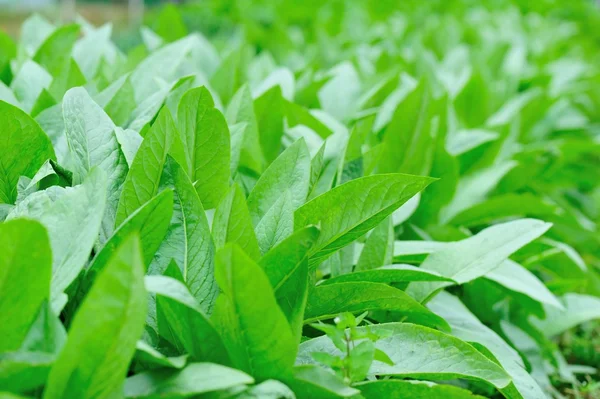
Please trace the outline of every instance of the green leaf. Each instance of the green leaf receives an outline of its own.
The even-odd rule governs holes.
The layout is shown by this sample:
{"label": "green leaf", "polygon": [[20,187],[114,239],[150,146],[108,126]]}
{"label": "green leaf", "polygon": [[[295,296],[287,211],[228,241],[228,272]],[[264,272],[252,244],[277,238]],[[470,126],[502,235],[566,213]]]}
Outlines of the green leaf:
{"label": "green leaf", "polygon": [[[460,285],[482,276],[498,267],[513,253],[525,245],[544,234],[552,225],[533,219],[522,219],[489,227],[476,235],[460,241],[445,245],[441,249],[430,254],[422,264],[422,268],[437,272],[455,281]],[[410,283],[408,292],[420,301],[424,301],[441,288],[450,285],[446,283],[422,283]]]}
{"label": "green leaf", "polygon": [[184,94],[179,103],[177,114],[178,124],[185,146],[188,173],[195,186],[204,207],[208,209],[215,208],[228,191],[230,171],[230,139],[227,124],[221,112],[215,108],[211,94],[204,86],[190,90]]}
{"label": "green leaf", "polygon": [[294,391],[299,397],[328,399],[345,398],[354,397],[361,392],[349,386],[339,377],[320,367],[312,365],[303,365],[294,367],[294,373],[293,378],[287,379],[286,382]]}
{"label": "green leaf", "polygon": [[162,186],[172,187],[174,196],[174,209],[170,227],[160,247],[150,268],[150,272],[160,274],[172,260],[177,264],[187,285],[205,313],[210,314],[218,291],[214,275],[214,264],[215,248],[206,216],[200,200],[189,178],[181,167],[169,156],[163,172]]}
{"label": "green leaf", "polygon": [[118,226],[130,215],[141,206],[159,193],[160,182],[165,162],[172,145],[173,141],[178,134],[173,120],[168,110],[164,108],[159,115],[156,121],[140,145],[123,185],[116,214],[115,225]]}
{"label": "green leaf", "polygon": [[72,59],[69,59],[64,67],[61,67],[60,72],[54,76],[52,83],[48,89],[48,92],[57,100],[61,100],[67,90],[74,87],[83,86],[86,82],[85,78],[79,68],[76,62]]}
{"label": "green leaf", "polygon": [[49,88],[52,81],[52,76],[43,68],[38,64],[31,60],[27,60],[18,72],[11,83],[10,87],[14,93],[15,97],[19,100],[24,110],[27,112],[31,111],[34,107],[42,91]]}
{"label": "green leaf", "polygon": [[265,171],[257,182],[250,194],[247,201],[249,210],[252,218],[253,225],[257,226],[260,221],[267,213],[276,202],[280,200],[285,192],[289,190],[290,196],[290,205],[293,211],[302,205],[306,200],[308,193],[311,168],[311,161],[307,146],[304,140],[300,139],[287,148]]}
{"label": "green leaf", "polygon": [[17,48],[15,44],[11,38],[8,34],[4,32],[0,32],[0,81],[7,85],[9,84],[13,77],[12,72],[10,66],[10,61],[15,57],[17,52]]}
{"label": "green leaf", "polygon": [[0,137],[0,203],[13,204],[17,197],[17,184],[20,176],[33,177],[46,160],[56,158],[50,140],[35,121],[21,110],[0,100],[0,129],[2,133]]}
{"label": "green leaf", "polygon": [[136,232],[139,234],[141,244],[143,264],[146,266],[150,265],[155,253],[160,246],[170,224],[173,206],[173,193],[169,190],[165,190],[145,204],[135,212],[125,221],[121,225],[94,258],[86,273],[82,286],[84,293],[91,284],[96,278],[98,274],[106,267],[116,249],[121,246],[126,239],[132,234]]}
{"label": "green leaf", "polygon": [[325,280],[321,285],[335,284],[345,282],[370,282],[389,283],[398,282],[421,281],[448,281],[452,282],[452,280],[439,274],[439,273],[418,267],[402,264],[392,264],[368,270],[361,271],[357,271]]}
{"label": "green leaf", "polygon": [[71,323],[67,342],[51,370],[44,393],[44,398],[55,398],[72,396],[105,398],[112,397],[120,392],[137,342],[142,333],[146,311],[146,292],[143,285],[143,263],[139,238],[134,233],[117,248],[106,267],[102,270]]}
{"label": "green leaf", "polygon": [[100,240],[103,244],[114,231],[118,203],[121,192],[128,170],[127,162],[120,148],[114,132],[115,126],[100,106],[95,103],[83,88],[73,88],[66,93],[63,100],[63,114],[65,126],[65,132],[69,148],[69,152],[73,160],[73,177],[75,185],[81,183],[93,167],[98,167],[105,172],[108,182],[106,208],[101,228]]}
{"label": "green leaf", "polygon": [[[50,353],[19,351],[17,352],[8,352],[0,354],[0,386],[4,390],[20,393],[32,391],[42,386],[46,380],[50,369],[55,359],[55,355]],[[3,393],[0,393],[1,398]]]}
{"label": "green leaf", "polygon": [[559,309],[564,309],[563,306],[552,292],[531,272],[519,264],[509,259],[500,264],[500,266],[489,272],[484,277],[495,282],[513,291],[524,294],[535,300]]}
{"label": "green leaf", "polygon": [[153,369],[166,367],[176,369],[182,369],[187,364],[188,354],[174,357],[168,357],[163,354],[145,342],[140,340],[136,345],[136,350],[134,358],[136,365],[140,366],[144,369]]}
{"label": "green leaf", "polygon": [[503,389],[504,394],[509,393],[512,386],[523,398],[540,399],[546,399],[547,396],[542,389],[526,369],[519,353],[514,349],[497,334],[477,319],[459,299],[446,292],[442,292],[428,303],[428,307],[437,314],[444,318],[451,326],[453,335],[467,342],[475,343],[485,346],[496,358],[513,380],[509,386]]}
{"label": "green leaf", "polygon": [[271,88],[259,96],[254,102],[254,106],[258,128],[260,144],[267,163],[268,164],[274,160],[279,154],[282,144],[282,140],[284,129],[285,102],[279,85],[276,85]]}
{"label": "green leaf", "polygon": [[301,337],[306,303],[308,295],[308,252],[318,237],[319,231],[316,227],[310,226],[296,232],[273,248],[260,259],[259,264],[265,272],[275,292],[277,302],[287,319],[298,343]]}
{"label": "green leaf", "polygon": [[483,399],[483,397],[474,394],[464,389],[448,385],[438,385],[424,382],[414,381],[390,380],[380,380],[367,382],[356,385],[365,399],[378,399],[384,397],[391,399],[402,399],[406,398],[417,399]]}
{"label": "green leaf", "polygon": [[234,184],[218,206],[215,212],[212,227],[212,232],[215,245],[217,249],[224,247],[228,243],[237,243],[252,259],[257,260],[260,258],[260,251],[244,195],[238,185]]}
{"label": "green leaf", "polygon": [[63,188],[55,186],[32,194],[17,205],[10,213],[8,219],[23,217],[37,220],[44,225],[49,234],[52,251],[52,271],[51,294],[53,306],[58,297],[77,277],[88,261],[93,247],[97,240],[100,229],[105,207],[106,178],[101,170],[94,168],[81,185],[74,187]]}
{"label": "green leaf", "polygon": [[353,180],[335,188],[310,201],[298,209],[295,213],[295,229],[310,225],[320,225],[321,233],[317,242],[311,251],[311,265],[318,264],[334,252],[360,237],[378,224],[414,195],[426,187],[433,179],[425,177],[397,174],[386,174],[366,177]]}
{"label": "green leaf", "polygon": [[259,247],[261,254],[265,254],[274,246],[293,233],[294,229],[294,211],[291,199],[290,191],[285,191],[267,212],[257,225],[255,231]]}
{"label": "green leaf", "polygon": [[545,306],[546,319],[542,320],[532,319],[533,324],[548,337],[557,335],[569,329],[587,321],[600,318],[600,300],[598,297],[574,293],[568,293],[561,298],[564,305],[564,309],[549,306]]}
{"label": "green leaf", "polygon": [[55,30],[40,46],[33,57],[33,60],[46,69],[52,76],[57,76],[65,66],[69,59],[65,57],[65,54],[70,54],[74,44],[79,35],[79,26],[75,24],[63,26]]}
{"label": "green leaf", "polygon": [[[472,346],[452,336],[427,327],[406,323],[387,323],[363,327],[358,327],[355,331],[359,334],[369,332],[376,334],[385,334],[385,338],[379,339],[375,344],[377,349],[383,350],[394,363],[393,367],[381,362],[373,362],[370,371],[371,375],[385,376],[389,375],[436,380],[444,380],[456,378],[465,378],[486,381],[499,388],[505,388],[510,382],[510,378],[502,368],[478,351]],[[323,352],[338,356],[341,354],[326,335],[303,342],[300,346],[300,350],[297,361],[298,364],[313,364],[310,352]]]}
{"label": "green leaf", "polygon": [[390,264],[392,262],[394,245],[394,232],[391,218],[388,217],[388,219],[384,219],[377,227],[375,227],[368,237],[362,250],[355,268],[356,271],[363,271],[377,268],[381,266]]}
{"label": "green leaf", "polygon": [[333,284],[321,285],[311,290],[306,308],[304,323],[308,323],[320,320],[333,318],[339,314],[345,312],[359,313],[377,310],[388,311],[398,315],[398,318],[406,316],[413,320],[430,326],[448,329],[447,323],[441,318],[432,313],[404,292],[398,289],[385,284],[368,282],[345,282]]}
{"label": "green leaf", "polygon": [[249,87],[245,84],[236,93],[229,104],[225,114],[227,121],[231,126],[242,122],[247,124],[247,128],[242,131],[240,135],[231,135],[231,149],[235,148],[239,150],[238,168],[245,168],[259,174],[263,169],[264,159],[261,149],[257,123],[252,99]]}
{"label": "green leaf", "polygon": [[[145,281],[147,290],[151,293],[156,294],[157,315],[162,315],[163,319],[158,318],[159,333],[168,331],[171,335],[172,344],[190,354],[194,359],[199,360],[211,361],[229,364],[229,356],[221,338],[213,325],[205,314],[200,306],[184,284],[172,278],[164,276],[146,276]],[[161,326],[161,320],[166,324]]]}
{"label": "green leaf", "polygon": [[284,314],[278,305],[269,280],[260,266],[255,263],[236,244],[231,244],[217,252],[216,277],[222,292],[217,299],[213,319],[228,349],[234,366],[253,375],[258,381],[290,375],[297,348],[292,332]]}
{"label": "green leaf", "polygon": [[225,390],[254,382],[253,378],[240,371],[216,364],[210,363],[191,363],[182,370],[164,369],[154,370],[138,374],[128,378],[125,383],[124,394],[126,398],[185,398],[217,391]]}
{"label": "green leaf", "polygon": [[51,265],[52,259],[50,245],[47,233],[42,225],[35,221],[21,220],[14,220],[0,224],[0,244],[3,249],[0,259],[0,289],[2,293],[0,297],[0,332],[3,338],[0,342],[0,353],[17,350],[22,344],[44,301],[48,300],[50,293]]}

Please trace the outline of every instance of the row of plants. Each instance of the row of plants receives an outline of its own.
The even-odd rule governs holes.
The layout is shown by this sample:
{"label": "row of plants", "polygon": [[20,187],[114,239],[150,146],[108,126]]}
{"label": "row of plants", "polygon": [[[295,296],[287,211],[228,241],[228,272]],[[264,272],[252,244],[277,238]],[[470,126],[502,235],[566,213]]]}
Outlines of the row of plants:
{"label": "row of plants", "polygon": [[18,40],[0,34],[0,398],[422,398],[435,399],[596,397],[599,359],[600,277],[600,129],[600,42],[592,27],[600,14],[592,3],[500,0],[480,4],[466,0],[391,3],[360,1],[293,2],[210,1],[178,8],[172,5],[153,12],[139,34],[140,45],[121,48],[110,24],[95,27],[79,17],[76,23],[58,26],[35,14],[24,23]]}

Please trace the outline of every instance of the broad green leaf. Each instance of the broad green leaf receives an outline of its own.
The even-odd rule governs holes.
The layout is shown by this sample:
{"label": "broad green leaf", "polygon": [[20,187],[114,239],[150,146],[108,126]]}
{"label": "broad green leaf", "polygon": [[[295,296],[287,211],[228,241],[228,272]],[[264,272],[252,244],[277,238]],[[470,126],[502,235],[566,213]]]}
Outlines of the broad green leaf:
{"label": "broad green leaf", "polygon": [[334,318],[339,314],[344,312],[361,313],[367,311],[386,311],[399,318],[405,317],[423,324],[444,329],[448,329],[447,323],[412,298],[403,291],[385,284],[369,282],[343,282],[334,284],[320,285],[310,291],[305,313],[305,323]]}
{"label": "broad green leaf", "polygon": [[271,88],[259,96],[254,102],[254,106],[259,134],[259,139],[262,151],[268,164],[274,160],[279,154],[282,144],[282,137],[284,132],[285,101],[282,94],[280,85],[276,85]]}
{"label": "broad green leaf", "polygon": [[172,260],[177,264],[187,285],[205,313],[210,315],[218,290],[214,276],[214,264],[215,248],[206,216],[201,201],[185,171],[169,156],[163,172],[162,186],[172,187],[174,196],[174,209],[170,227],[158,250],[150,269],[151,274],[157,271],[159,275]]}
{"label": "broad green leaf", "polygon": [[213,319],[225,343],[235,367],[249,373],[259,381],[290,375],[297,349],[292,332],[284,314],[278,305],[269,280],[260,266],[247,256],[237,244],[230,244],[217,252],[216,277],[222,291],[216,303]]}
{"label": "broad green leaf", "polygon": [[12,72],[10,66],[10,61],[15,57],[17,52],[17,48],[15,44],[11,38],[8,34],[4,32],[0,32],[0,82],[3,82],[5,84],[9,84],[13,77]]}
{"label": "broad green leaf", "polygon": [[86,273],[83,284],[84,292],[94,280],[97,276],[106,266],[110,260],[115,250],[132,234],[137,232],[140,236],[143,263],[145,267],[149,266],[156,252],[160,246],[168,229],[171,218],[173,206],[173,193],[169,190],[165,190],[145,204],[130,216],[114,233],[94,258]]}
{"label": "broad green leaf", "polygon": [[[167,330],[172,335],[173,345],[189,354],[195,359],[230,364],[227,351],[219,334],[198,303],[184,284],[172,278],[164,276],[149,276],[145,277],[146,290],[156,295],[157,315],[162,315],[164,319],[158,318],[159,333]],[[161,319],[167,324],[161,326]]]}
{"label": "broad green leaf", "polygon": [[[548,398],[535,380],[527,371],[519,353],[491,329],[479,321],[459,299],[446,292],[442,292],[428,303],[428,307],[437,314],[444,318],[451,326],[453,335],[467,342],[475,343],[485,346],[495,357],[513,380],[511,384],[502,391],[505,393],[509,392],[512,386],[523,398],[540,399]],[[506,396],[510,397],[521,398],[518,396]]]}
{"label": "broad green leaf", "polygon": [[187,364],[188,354],[184,355],[172,357],[168,357],[157,350],[144,341],[139,340],[136,344],[136,350],[134,358],[136,365],[143,367],[143,369],[153,369],[166,367],[176,369],[182,369]]}
{"label": "broad green leaf", "polygon": [[545,320],[531,319],[533,324],[548,337],[552,337],[580,324],[590,320],[600,319],[600,300],[598,297],[574,293],[569,293],[560,298],[564,306],[564,309],[548,306],[544,306],[546,316]]}
{"label": "broad green leaf", "polygon": [[239,148],[239,155],[238,168],[246,168],[259,174],[263,169],[264,159],[261,149],[257,123],[252,99],[249,87],[245,85],[239,89],[231,100],[227,108],[225,115],[228,123],[231,125],[242,123],[247,123],[247,128],[243,130],[242,134],[236,135],[231,134],[231,148]]}
{"label": "broad green leaf", "polygon": [[[50,369],[55,359],[55,355],[50,353],[38,352],[19,351],[17,352],[7,352],[0,354],[0,387],[4,390],[19,393],[29,392],[40,388],[46,380]],[[0,398],[3,398],[3,392],[0,392]]]}
{"label": "broad green leaf", "polygon": [[47,37],[51,35],[55,28],[52,24],[39,14],[35,13],[25,20],[21,28],[20,44],[24,47],[27,53],[33,55],[37,49],[44,41]]}
{"label": "broad green leaf", "polygon": [[168,110],[164,109],[140,145],[123,185],[116,214],[115,225],[118,226],[130,215],[141,206],[159,193],[160,181],[165,163],[173,141],[178,134],[174,123]]}
{"label": "broad green leaf", "polygon": [[346,61],[339,64],[332,68],[328,73],[331,77],[318,91],[318,99],[324,111],[325,111],[340,121],[344,121],[353,114],[361,88],[360,76],[351,62]]}
{"label": "broad green leaf", "polygon": [[563,306],[552,292],[531,272],[519,264],[509,259],[500,264],[499,266],[485,275],[486,278],[499,284],[513,291],[524,294],[535,300],[559,309],[564,309]]}
{"label": "broad green leaf", "polygon": [[66,136],[73,162],[73,177],[75,185],[81,183],[93,167],[98,167],[106,173],[108,183],[106,207],[101,229],[100,240],[103,244],[111,236],[114,230],[118,203],[121,192],[128,170],[127,162],[120,148],[114,132],[115,126],[100,106],[95,103],[83,88],[73,88],[66,93],[62,104]]}
{"label": "broad green leaf", "polygon": [[385,132],[383,142],[385,146],[379,164],[381,172],[399,172],[413,174],[428,174],[431,168],[433,153],[435,149],[435,139],[438,133],[440,123],[438,113],[443,101],[433,99],[430,90],[427,80],[421,80],[417,86],[399,104]]}
{"label": "broad green leaf", "polygon": [[86,79],[90,80],[95,77],[99,69],[100,65],[102,59],[109,59],[116,56],[113,52],[116,52],[110,40],[112,32],[112,24],[108,23],[96,29],[90,30],[83,29],[85,33],[84,37],[77,41],[73,48],[73,57],[79,66]]}
{"label": "broad green leaf", "polygon": [[187,164],[187,172],[195,186],[203,205],[207,209],[215,208],[228,191],[230,171],[230,136],[226,121],[220,111],[216,109],[210,92],[204,87],[190,90],[184,94],[179,103],[177,114],[177,123],[184,142]]}
{"label": "broad green leaf", "polygon": [[103,108],[116,125],[121,126],[126,126],[134,114],[137,105],[135,102],[134,91],[129,74],[112,83],[109,87],[108,87],[97,95],[95,99]]}
{"label": "broad green leaf", "polygon": [[287,379],[286,383],[296,392],[299,397],[331,399],[342,398],[349,398],[354,397],[361,392],[347,385],[341,378],[334,374],[327,371],[320,367],[312,365],[301,365],[294,368],[293,378]]}
{"label": "broad green leaf", "polygon": [[335,284],[345,282],[374,282],[387,283],[398,282],[421,281],[448,281],[452,282],[452,280],[439,274],[439,273],[418,267],[401,264],[393,264],[362,271],[357,271],[332,278],[323,281],[322,285]]}
{"label": "broad green leaf", "polygon": [[256,226],[255,231],[259,247],[261,254],[264,254],[281,241],[292,234],[294,230],[294,213],[293,204],[291,198],[290,191],[285,191],[267,212]]}
{"label": "broad green leaf", "polygon": [[235,396],[236,399],[296,399],[296,396],[292,390],[284,384],[276,380],[267,380],[259,384],[249,388],[240,394]]}
{"label": "broad green leaf", "polygon": [[310,225],[320,225],[321,233],[317,242],[311,251],[311,264],[317,264],[336,251],[360,237],[378,224],[414,195],[426,187],[433,179],[425,177],[397,174],[382,174],[356,179],[335,188],[306,203],[295,212],[295,229]]}
{"label": "broad green leaf", "polygon": [[134,375],[126,380],[124,387],[124,394],[126,398],[185,398],[254,383],[254,379],[241,371],[211,363],[192,363],[181,370],[165,369],[154,370]]}
{"label": "broad green leaf", "polygon": [[305,308],[308,295],[308,252],[320,233],[316,227],[310,226],[296,232],[273,248],[260,259],[259,264],[265,272],[275,292],[277,302],[288,320],[297,343],[299,342],[302,332]]}
{"label": "broad green leaf", "polygon": [[246,201],[242,192],[238,185],[234,184],[216,209],[212,225],[212,232],[216,248],[222,248],[228,243],[237,243],[252,259],[257,260],[260,258],[260,250],[252,224]]}
{"label": "broad green leaf", "polygon": [[130,361],[134,354],[136,342],[142,334],[146,310],[146,293],[143,283],[143,262],[139,237],[134,233],[117,248],[106,267],[102,270],[71,323],[67,342],[50,372],[43,398],[86,397],[107,398],[119,394],[126,376]]}
{"label": "broad green leaf", "polygon": [[416,399],[483,399],[482,396],[476,395],[467,390],[449,385],[438,385],[425,382],[413,381],[391,380],[382,380],[378,381],[373,381],[357,384],[356,386],[360,391],[362,396],[366,399],[378,399],[383,397],[391,399],[403,399],[407,398]]}
{"label": "broad green leaf", "polygon": [[248,206],[252,219],[253,225],[257,226],[260,221],[281,197],[288,190],[290,197],[289,204],[294,211],[303,204],[306,200],[308,193],[311,168],[311,161],[309,152],[304,140],[300,139],[290,146],[278,157],[271,164],[262,175],[254,187],[247,200]]}
{"label": "broad green leaf", "polygon": [[131,76],[131,80],[134,90],[136,104],[140,104],[144,100],[148,98],[160,88],[159,83],[160,80],[171,82],[177,79],[177,70],[180,66],[194,44],[195,40],[195,36],[188,36],[165,46],[154,52],[137,65]]}
{"label": "broad green leaf", "polygon": [[23,65],[14,78],[10,85],[11,88],[16,98],[22,105],[24,111],[29,112],[33,109],[36,102],[43,90],[49,88],[52,81],[52,76],[43,68],[38,64],[31,60],[27,60]]}
{"label": "broad green leaf", "polygon": [[468,129],[459,131],[449,136],[448,139],[447,149],[449,154],[453,156],[458,156],[474,149],[485,143],[495,140],[499,137],[498,133],[492,131],[480,129]]}
{"label": "broad green leaf", "polygon": [[14,220],[0,224],[0,242],[2,249],[2,254],[0,258],[0,288],[2,292],[0,299],[0,328],[3,338],[0,342],[0,353],[19,349],[38,313],[44,301],[48,300],[50,293],[51,268],[52,256],[47,233],[42,225],[35,221],[21,220]]}
{"label": "broad green leaf", "polygon": [[[482,276],[498,267],[513,253],[525,245],[539,237],[549,229],[551,225],[535,219],[522,219],[489,227],[476,235],[463,240],[446,245],[429,255],[422,264],[422,268],[434,271],[455,281],[460,285]],[[445,283],[430,283],[420,282],[410,284],[408,291],[411,295],[421,301],[425,301],[438,290],[451,284]]]}
{"label": "broad green leaf", "polygon": [[391,218],[383,220],[377,227],[375,227],[369,235],[361,252],[355,268],[356,271],[363,271],[377,268],[381,266],[390,264],[392,262],[394,245],[394,232]]}
{"label": "broad green leaf", "polygon": [[0,100],[0,129],[2,133],[0,137],[0,203],[13,204],[17,197],[17,184],[20,176],[33,177],[40,167],[49,159],[56,159],[50,140],[35,121],[21,110]]}
{"label": "broad green leaf", "polygon": [[54,302],[57,298],[77,277],[88,261],[93,247],[97,240],[100,229],[105,207],[106,177],[102,171],[94,168],[81,185],[65,188],[54,186],[43,191],[39,191],[30,195],[16,206],[9,215],[8,219],[23,217],[37,220],[44,225],[49,234],[52,251],[52,269],[51,298],[54,308]]}
{"label": "broad green leaf", "polygon": [[[73,59],[69,59],[64,66],[60,68],[58,73],[54,77],[50,86],[47,90],[54,99],[60,101],[68,89],[75,87],[83,86],[86,82],[85,78],[79,68],[77,64]],[[38,106],[40,99],[39,97],[34,109]]]}
{"label": "broad green leaf", "polygon": [[119,127],[116,127],[115,130],[116,137],[122,151],[126,159],[127,163],[130,168],[140,147],[143,140],[140,134],[136,131],[129,129],[123,129]]}
{"label": "broad green leaf", "polygon": [[[371,375],[385,376],[389,375],[436,380],[444,380],[456,378],[474,379],[488,382],[499,388],[504,388],[511,382],[510,378],[504,370],[469,344],[452,336],[427,327],[406,323],[387,323],[369,326],[369,330],[373,333],[385,333],[386,337],[380,339],[375,343],[376,348],[387,354],[394,364],[390,365],[382,362],[373,362],[370,371]],[[341,352],[337,349],[326,335],[303,342],[300,346],[297,364],[310,364],[314,363],[310,355],[313,352],[323,352],[339,356]],[[357,333],[365,332],[367,327],[359,327]]]}
{"label": "broad green leaf", "polygon": [[79,26],[75,24],[60,27],[53,32],[40,46],[33,57],[33,60],[46,69],[52,75],[56,77],[70,60],[64,54],[70,54],[74,44],[79,34]]}

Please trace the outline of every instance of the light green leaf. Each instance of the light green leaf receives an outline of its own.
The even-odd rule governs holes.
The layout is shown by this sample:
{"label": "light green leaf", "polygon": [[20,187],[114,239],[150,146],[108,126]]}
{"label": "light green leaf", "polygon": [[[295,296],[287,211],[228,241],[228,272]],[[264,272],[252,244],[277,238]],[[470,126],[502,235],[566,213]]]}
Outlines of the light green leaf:
{"label": "light green leaf", "polygon": [[316,227],[310,226],[296,232],[273,248],[260,259],[259,264],[265,272],[275,292],[277,302],[288,320],[297,343],[301,338],[304,314],[308,293],[308,252],[320,233]]}
{"label": "light green leaf", "polygon": [[106,208],[99,240],[103,243],[111,236],[114,230],[118,203],[121,192],[128,170],[127,162],[120,148],[114,132],[115,126],[100,106],[95,103],[83,88],[74,88],[67,92],[63,100],[63,114],[65,125],[65,132],[73,162],[73,178],[75,184],[80,184],[93,167],[98,167],[106,173],[108,183]]}
{"label": "light green leaf", "polygon": [[385,283],[415,281],[448,281],[452,282],[452,280],[439,274],[439,273],[410,265],[398,264],[381,266],[377,268],[361,271],[357,271],[325,280],[322,285],[334,284],[344,282],[376,282]]}
{"label": "light green leaf", "polygon": [[281,198],[283,193],[289,190],[291,209],[295,210],[303,204],[306,200],[308,193],[311,169],[311,161],[309,152],[304,140],[300,139],[285,150],[264,172],[254,187],[247,200],[248,206],[252,219],[253,225],[257,226],[260,221],[267,213],[272,206]]}
{"label": "light green leaf", "polygon": [[227,121],[231,126],[242,122],[247,124],[247,128],[237,135],[231,135],[231,148],[239,148],[239,153],[238,168],[246,168],[259,174],[263,170],[264,158],[261,149],[257,123],[251,94],[248,86],[244,84],[236,93],[229,104],[225,114]]}
{"label": "light green leaf", "polygon": [[124,220],[142,205],[158,194],[164,165],[174,139],[178,133],[169,111],[165,108],[159,115],[156,121],[140,145],[123,185],[116,214],[115,225],[119,226]]}
{"label": "light green leaf", "polygon": [[215,208],[228,191],[230,170],[230,142],[229,131],[225,120],[220,111],[216,109],[210,92],[204,87],[190,90],[184,94],[179,103],[177,114],[177,121],[185,146],[187,165],[187,172],[195,186],[203,205],[207,209]]}
{"label": "light green leaf", "polygon": [[146,290],[156,295],[156,299],[159,333],[169,331],[171,343],[177,348],[190,354],[194,359],[199,360],[213,361],[228,364],[230,363],[227,351],[219,334],[198,303],[184,284],[173,278],[162,276],[146,276],[145,280]]}
{"label": "light green leaf", "polygon": [[216,364],[210,363],[191,363],[182,370],[162,369],[145,372],[128,378],[125,383],[124,392],[125,398],[184,398],[232,388],[242,385],[250,384],[254,382],[253,378],[240,371]]}
{"label": "light green leaf", "polygon": [[298,209],[295,213],[295,229],[310,225],[320,225],[321,233],[317,242],[311,251],[311,265],[318,264],[334,252],[360,237],[378,224],[414,195],[426,187],[433,179],[425,177],[399,174],[382,174],[356,179],[335,188],[310,201]]}
{"label": "light green leaf", "polygon": [[130,168],[140,147],[143,140],[141,136],[137,131],[129,129],[123,129],[119,127],[116,127],[115,130],[116,137],[122,151],[126,159],[127,163]]}
{"label": "light green leaf", "polygon": [[99,273],[105,268],[115,250],[133,233],[137,232],[140,236],[144,267],[150,265],[155,253],[161,244],[170,224],[173,206],[173,192],[170,190],[165,190],[145,204],[135,212],[117,229],[113,235],[96,255],[87,271],[82,285],[85,291],[94,280]]}
{"label": "light green leaf", "polygon": [[181,272],[183,277],[192,294],[199,303],[201,308],[206,314],[210,315],[218,290],[214,276],[214,264],[215,248],[206,216],[200,200],[186,172],[169,156],[163,174],[161,186],[172,187],[174,196],[174,209],[171,224],[150,268],[151,273],[161,274],[167,267],[170,261],[175,261]]}
{"label": "light green leaf", "polygon": [[79,26],[75,24],[58,27],[51,35],[47,37],[37,50],[32,59],[44,68],[52,75],[56,77],[67,64],[70,58],[64,56],[70,54],[74,44],[79,34]]}
{"label": "light green leaf", "polygon": [[212,232],[216,248],[222,248],[228,243],[233,242],[237,243],[252,259],[256,260],[260,258],[260,251],[254,230],[253,229],[245,198],[241,190],[237,184],[234,184],[218,206],[215,212],[212,227]]}
{"label": "light green leaf", "polygon": [[356,385],[365,399],[378,399],[384,397],[390,399],[403,399],[407,398],[414,399],[483,399],[482,396],[476,395],[467,390],[448,385],[438,385],[425,382],[415,381],[389,380],[381,380],[362,383]]}
{"label": "light green leaf", "polygon": [[278,156],[282,146],[282,138],[284,130],[285,101],[282,94],[281,88],[278,84],[271,88],[259,96],[254,102],[254,106],[259,134],[259,139],[262,150],[268,165]]}
{"label": "light green leaf", "polygon": [[302,365],[294,367],[294,373],[293,378],[286,380],[286,383],[297,393],[299,397],[330,399],[354,397],[361,392],[347,385],[340,377],[327,371],[320,367],[312,365]]}
{"label": "light green leaf", "polygon": [[264,254],[281,241],[292,234],[294,230],[294,211],[291,199],[290,191],[285,191],[267,212],[255,228],[256,235],[261,254]]}
{"label": "light green leaf", "polygon": [[[415,378],[424,378],[434,380],[446,380],[456,378],[474,379],[488,382],[499,388],[504,388],[511,382],[510,378],[504,370],[494,362],[490,360],[468,343],[452,336],[427,327],[406,323],[388,323],[356,328],[358,334],[365,333],[367,328],[374,334],[385,333],[386,337],[380,339],[375,343],[376,348],[387,354],[395,365],[390,365],[380,362],[373,362],[369,374],[383,376],[389,375]],[[314,352],[323,352],[338,356],[342,354],[326,335],[303,342],[300,346],[297,364],[310,364],[314,363],[310,354]]]}
{"label": "light green leaf", "polygon": [[[518,352],[507,343],[495,332],[480,322],[458,298],[446,292],[442,292],[428,303],[428,307],[437,314],[444,318],[451,326],[453,335],[465,341],[482,345],[492,353],[510,376],[513,381],[509,386],[503,389],[504,394],[510,393],[513,388],[524,398],[539,399],[548,399],[538,384],[525,368],[525,365]],[[521,399],[521,396],[507,396]]]}
{"label": "light green leaf", "polygon": [[507,259],[496,268],[486,274],[485,278],[495,282],[513,291],[524,294],[535,300],[559,309],[564,309],[563,306],[552,292],[531,272],[519,264],[509,259]]}
{"label": "light green leaf", "polygon": [[320,285],[310,291],[305,313],[305,323],[334,318],[339,314],[344,312],[359,313],[367,311],[386,311],[399,318],[407,317],[411,320],[427,325],[444,329],[448,329],[447,323],[412,298],[403,291],[385,284],[369,282],[345,282],[333,284]]}
{"label": "light green leaf", "polygon": [[217,252],[216,277],[222,292],[217,299],[213,319],[228,349],[234,366],[253,375],[258,381],[290,375],[297,349],[292,332],[284,314],[278,305],[269,280],[260,266],[255,263],[236,244],[231,244]]}
{"label": "light green leaf", "polygon": [[136,342],[142,335],[146,310],[146,292],[143,285],[143,263],[139,238],[135,233],[124,241],[114,253],[107,265],[99,275],[71,323],[67,342],[51,370],[44,393],[44,398],[83,397],[110,398],[119,393],[126,376],[130,361],[134,354]]}
{"label": "light green leaf", "polygon": [[97,240],[104,212],[106,199],[106,177],[100,169],[93,169],[90,174],[81,185],[65,188],[55,186],[32,194],[16,206],[9,215],[8,219],[23,217],[37,220],[44,225],[49,234],[52,251],[52,269],[51,298],[53,303],[64,290],[74,281],[88,261],[93,247]]}
{"label": "light green leaf", "polygon": [[10,104],[0,101],[0,140],[0,203],[13,204],[17,197],[17,184],[20,176],[33,177],[40,167],[49,159],[56,159],[50,140],[35,121],[22,111]]}
{"label": "light green leaf", "polygon": [[[444,245],[441,249],[430,254],[422,264],[422,268],[434,271],[455,281],[460,285],[482,276],[498,267],[513,253],[525,245],[539,237],[550,228],[551,224],[534,219],[522,219],[489,227],[476,235],[460,241]],[[427,300],[438,290],[451,284],[446,283],[421,282],[410,284],[408,291],[411,295],[421,301]]]}
{"label": "light green leaf", "polygon": [[372,231],[369,235],[361,252],[355,268],[356,271],[361,271],[373,269],[385,265],[391,264],[393,258],[394,240],[394,231],[391,219],[389,217],[385,219],[376,227]]}
{"label": "light green leaf", "polygon": [[564,295],[561,299],[565,309],[548,306],[544,307],[546,318],[542,320],[531,318],[532,323],[542,332],[548,337],[552,337],[589,320],[600,319],[600,298],[592,296],[574,293],[569,293]]}
{"label": "light green leaf", "polygon": [[0,244],[3,249],[0,258],[0,289],[2,293],[0,297],[0,332],[3,338],[0,342],[0,353],[19,349],[38,313],[43,302],[49,299],[50,291],[51,269],[52,256],[47,233],[42,225],[35,221],[21,220],[14,220],[0,224]]}
{"label": "light green leaf", "polygon": [[52,76],[43,68],[38,64],[31,60],[27,60],[23,65],[12,81],[10,87],[26,112],[30,112],[33,108],[38,98],[44,89],[48,89],[52,81]]}
{"label": "light green leaf", "polygon": [[184,368],[187,362],[188,354],[174,357],[168,357],[163,354],[145,342],[140,340],[136,344],[136,350],[134,358],[136,364],[143,367],[143,369],[153,369],[166,367],[168,368],[179,369]]}

